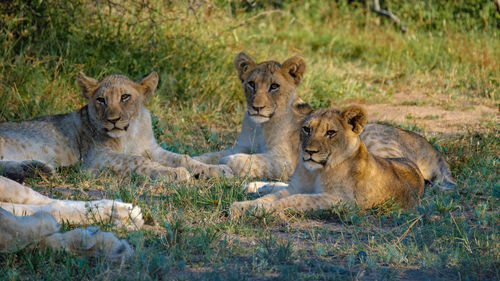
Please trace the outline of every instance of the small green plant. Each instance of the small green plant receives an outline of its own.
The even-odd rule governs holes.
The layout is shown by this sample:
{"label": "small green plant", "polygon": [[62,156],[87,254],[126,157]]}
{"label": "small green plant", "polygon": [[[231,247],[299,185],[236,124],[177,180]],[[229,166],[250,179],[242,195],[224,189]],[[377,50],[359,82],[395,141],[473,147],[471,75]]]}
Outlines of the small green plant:
{"label": "small green plant", "polygon": [[290,241],[279,241],[269,233],[263,238],[259,240],[259,247],[257,247],[252,257],[252,270],[255,271],[264,272],[270,269],[275,268],[282,268],[287,265],[290,265],[294,260],[293,254],[294,252],[293,247]]}

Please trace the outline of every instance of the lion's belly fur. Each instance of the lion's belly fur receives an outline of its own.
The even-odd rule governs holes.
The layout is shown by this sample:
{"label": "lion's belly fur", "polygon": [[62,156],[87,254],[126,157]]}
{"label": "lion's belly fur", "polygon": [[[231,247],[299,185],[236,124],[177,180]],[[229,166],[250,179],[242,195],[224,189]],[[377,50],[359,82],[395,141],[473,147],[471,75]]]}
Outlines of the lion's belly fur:
{"label": "lion's belly fur", "polygon": [[0,159],[17,161],[28,160],[36,160],[56,166],[68,166],[78,161],[80,150],[77,141],[73,138],[77,137],[80,121],[75,111],[69,114],[54,116],[54,119],[48,118],[28,121],[0,123]]}

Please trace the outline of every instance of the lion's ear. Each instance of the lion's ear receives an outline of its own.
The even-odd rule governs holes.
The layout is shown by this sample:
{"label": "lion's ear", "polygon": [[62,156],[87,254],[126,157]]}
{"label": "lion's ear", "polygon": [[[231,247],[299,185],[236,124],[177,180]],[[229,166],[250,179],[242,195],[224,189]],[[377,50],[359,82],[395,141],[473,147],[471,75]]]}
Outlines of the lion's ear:
{"label": "lion's ear", "polygon": [[79,72],[77,78],[77,82],[79,87],[80,87],[82,94],[85,99],[89,99],[92,95],[93,93],[96,89],[99,82],[95,79],[86,75],[82,72]]}
{"label": "lion's ear", "polygon": [[256,63],[249,55],[244,52],[239,52],[236,56],[234,60],[234,65],[236,69],[238,72],[238,76],[241,81],[242,81],[246,78],[245,75],[246,74],[256,65]]}
{"label": "lion's ear", "polygon": [[292,105],[292,110],[296,115],[303,116],[310,114],[313,110],[311,106],[300,98],[296,98],[293,102]]}
{"label": "lion's ear", "polygon": [[364,127],[367,122],[367,115],[366,110],[359,106],[351,106],[342,111],[341,115],[346,121],[346,122],[352,126],[352,131],[358,135],[362,132]]}
{"label": "lion's ear", "polygon": [[143,88],[143,92],[145,100],[147,100],[152,97],[153,94],[158,84],[159,78],[157,73],[153,71],[138,82]]}
{"label": "lion's ear", "polygon": [[301,82],[306,69],[306,64],[304,59],[300,57],[294,57],[287,59],[282,65],[282,69],[283,73],[289,75],[293,79],[295,86],[299,86]]}

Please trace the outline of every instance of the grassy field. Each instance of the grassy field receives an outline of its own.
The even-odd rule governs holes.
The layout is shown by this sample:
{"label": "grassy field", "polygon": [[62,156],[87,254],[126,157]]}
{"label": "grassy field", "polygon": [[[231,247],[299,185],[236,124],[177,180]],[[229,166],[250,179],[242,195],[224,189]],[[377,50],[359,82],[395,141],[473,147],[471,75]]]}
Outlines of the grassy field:
{"label": "grassy field", "polygon": [[[112,228],[101,220],[96,223],[128,240],[137,251],[129,263],[113,265],[102,259],[90,259],[59,252],[29,250],[0,255],[0,280],[66,280],[72,278],[83,280],[265,280],[269,279],[354,280],[419,280],[500,280],[500,180],[499,173],[500,17],[492,1],[455,0],[451,1],[385,1],[409,29],[404,34],[391,22],[370,11],[371,1],[172,1],[50,0],[45,1],[9,1],[0,5],[0,121],[13,121],[75,110],[85,103],[75,83],[78,70],[97,78],[113,73],[120,73],[136,79],[154,70],[158,72],[161,80],[155,96],[150,103],[157,140],[167,149],[193,155],[229,147],[234,143],[245,108],[244,97],[232,64],[235,54],[244,50],[260,61],[271,59],[282,61],[293,55],[303,56],[309,66],[298,94],[314,106],[345,106],[356,103],[384,108],[391,106],[409,106],[403,122],[384,120],[422,134],[446,156],[459,187],[447,192],[428,187],[419,207],[409,211],[395,209],[389,205],[365,212],[348,205],[335,206],[331,210],[289,214],[284,218],[271,214],[251,216],[235,221],[228,218],[228,207],[232,202],[249,198],[239,187],[252,179],[197,180],[187,185],[168,184],[134,175],[123,178],[104,172],[96,176],[82,172],[77,166],[59,169],[57,175],[49,178],[31,178],[27,183],[39,191],[54,197],[71,199],[116,198],[139,205],[146,218],[147,227],[131,232]],[[467,114],[479,108],[490,109],[474,124],[449,124],[450,131],[436,131],[432,124],[438,124],[443,116],[435,113],[419,116],[412,111],[425,106],[454,115]],[[67,230],[79,226],[63,225]]]}

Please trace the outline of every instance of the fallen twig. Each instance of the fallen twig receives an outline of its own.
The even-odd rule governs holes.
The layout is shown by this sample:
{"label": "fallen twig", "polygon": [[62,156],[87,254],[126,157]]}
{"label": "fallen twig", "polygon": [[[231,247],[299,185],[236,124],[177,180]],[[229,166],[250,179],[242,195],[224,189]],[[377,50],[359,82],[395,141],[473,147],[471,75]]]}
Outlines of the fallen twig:
{"label": "fallen twig", "polygon": [[423,216],[419,216],[414,219],[406,230],[403,234],[403,235],[400,236],[395,243],[397,246],[401,241],[401,240],[405,238],[410,230],[422,217]]}

